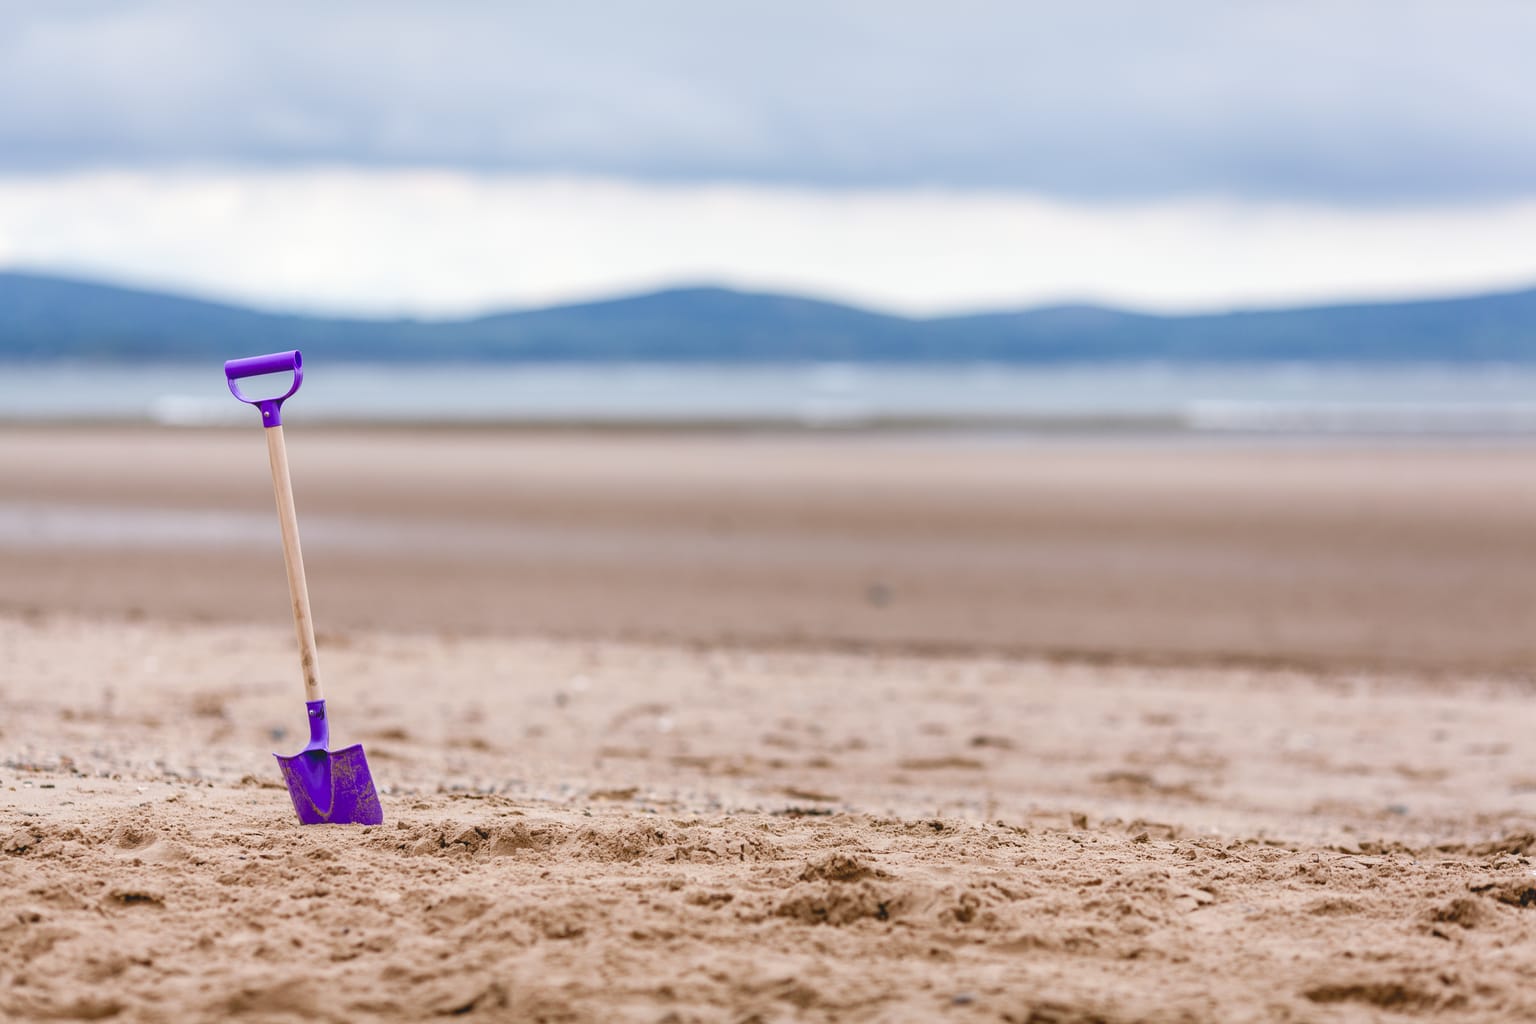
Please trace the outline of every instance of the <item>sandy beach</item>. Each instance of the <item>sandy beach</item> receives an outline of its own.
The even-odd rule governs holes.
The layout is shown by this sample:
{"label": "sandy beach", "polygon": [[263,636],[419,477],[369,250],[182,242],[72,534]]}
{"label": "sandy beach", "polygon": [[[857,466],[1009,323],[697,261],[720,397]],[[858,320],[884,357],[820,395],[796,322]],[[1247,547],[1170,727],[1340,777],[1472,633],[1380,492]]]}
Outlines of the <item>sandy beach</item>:
{"label": "sandy beach", "polygon": [[289,441],[336,739],[364,742],[386,809],[382,827],[298,827],[269,755],[301,745],[302,702],[261,438],[250,431],[0,429],[0,1017],[19,1020],[420,1020],[436,1015],[536,1021],[998,1021],[1007,1022],[1509,1020],[1534,1016],[1536,773],[1525,756],[1536,654],[1536,447],[1013,441],[890,436],[545,434],[489,431],[292,431]]}
{"label": "sandy beach", "polygon": [[[315,604],[322,629],[360,628],[965,653],[980,650],[1039,655],[1525,673],[1536,661],[1536,446],[1351,446],[1299,442],[1011,441],[891,435],[566,435],[492,431],[347,431],[295,429],[291,457]],[[170,619],[284,623],[287,608],[263,444],[254,431],[0,429],[0,608],[24,615],[54,610]]]}

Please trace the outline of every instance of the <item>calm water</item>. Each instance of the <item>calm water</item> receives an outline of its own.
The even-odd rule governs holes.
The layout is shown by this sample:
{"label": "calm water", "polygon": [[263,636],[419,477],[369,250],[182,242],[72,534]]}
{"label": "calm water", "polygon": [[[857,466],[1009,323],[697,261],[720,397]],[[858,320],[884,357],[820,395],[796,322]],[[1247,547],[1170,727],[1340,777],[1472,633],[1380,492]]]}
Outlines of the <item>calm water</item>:
{"label": "calm water", "polygon": [[[410,421],[421,422],[650,423],[762,422],[831,427],[901,422],[1063,430],[1127,429],[1190,432],[1536,435],[1536,368],[1520,366],[1412,366],[1391,368],[1305,365],[1176,367],[1161,365],[1030,367],[983,365],[901,366],[844,365],[764,366],[660,365],[422,366],[312,365],[296,406],[308,422]],[[0,365],[0,418],[15,420],[138,419],[176,425],[241,423],[253,416],[226,392],[220,365],[124,368],[83,365]]]}

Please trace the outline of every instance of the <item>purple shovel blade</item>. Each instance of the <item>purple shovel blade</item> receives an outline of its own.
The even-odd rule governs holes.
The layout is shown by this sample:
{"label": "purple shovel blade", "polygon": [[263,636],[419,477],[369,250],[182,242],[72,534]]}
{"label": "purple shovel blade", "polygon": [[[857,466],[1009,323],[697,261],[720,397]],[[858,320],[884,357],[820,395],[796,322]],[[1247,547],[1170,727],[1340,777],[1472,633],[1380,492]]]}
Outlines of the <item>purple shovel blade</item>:
{"label": "purple shovel blade", "polygon": [[361,745],[353,745],[334,752],[326,749],[329,737],[324,700],[307,702],[311,735],[310,743],[299,753],[291,756],[275,755],[281,769],[301,824],[327,823],[376,825],[383,822],[382,808]]}

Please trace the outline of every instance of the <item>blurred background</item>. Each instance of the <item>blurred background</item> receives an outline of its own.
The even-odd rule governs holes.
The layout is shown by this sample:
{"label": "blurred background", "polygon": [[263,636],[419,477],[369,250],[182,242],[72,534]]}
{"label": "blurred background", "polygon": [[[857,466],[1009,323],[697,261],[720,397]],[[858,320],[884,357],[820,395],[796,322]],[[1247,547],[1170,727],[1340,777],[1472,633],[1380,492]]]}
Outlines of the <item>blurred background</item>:
{"label": "blurred background", "polygon": [[1529,132],[1536,9],[1511,3],[893,3],[227,4],[69,1],[0,4],[0,274],[0,605],[9,610],[236,618],[286,612],[254,415],[224,392],[223,359],[301,347],[308,377],[289,414],[294,469],[322,625],[1015,650],[1055,654],[1412,664],[1524,671],[1536,577],[1536,138]]}

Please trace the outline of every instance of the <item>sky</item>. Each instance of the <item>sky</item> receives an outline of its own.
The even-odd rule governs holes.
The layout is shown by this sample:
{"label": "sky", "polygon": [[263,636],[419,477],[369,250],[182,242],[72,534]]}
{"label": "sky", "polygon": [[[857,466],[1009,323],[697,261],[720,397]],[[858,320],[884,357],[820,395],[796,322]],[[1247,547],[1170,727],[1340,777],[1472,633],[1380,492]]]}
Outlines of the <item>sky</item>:
{"label": "sky", "polygon": [[1520,2],[996,2],[682,2],[226,2],[0,1],[0,264],[183,290],[274,308],[454,316],[698,282],[798,292],[919,315],[1080,300],[1176,311],[1454,293],[1536,284],[1536,5]]}

